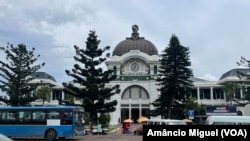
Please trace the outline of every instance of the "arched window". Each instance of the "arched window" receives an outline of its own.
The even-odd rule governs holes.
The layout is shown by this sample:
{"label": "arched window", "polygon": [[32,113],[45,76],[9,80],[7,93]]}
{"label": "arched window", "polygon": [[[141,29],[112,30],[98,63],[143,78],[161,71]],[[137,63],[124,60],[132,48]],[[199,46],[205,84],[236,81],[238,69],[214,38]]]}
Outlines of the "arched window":
{"label": "arched window", "polygon": [[124,91],[122,95],[122,99],[135,99],[133,100],[140,99],[149,99],[149,95],[145,89],[143,87],[139,86],[131,86],[129,87]]}

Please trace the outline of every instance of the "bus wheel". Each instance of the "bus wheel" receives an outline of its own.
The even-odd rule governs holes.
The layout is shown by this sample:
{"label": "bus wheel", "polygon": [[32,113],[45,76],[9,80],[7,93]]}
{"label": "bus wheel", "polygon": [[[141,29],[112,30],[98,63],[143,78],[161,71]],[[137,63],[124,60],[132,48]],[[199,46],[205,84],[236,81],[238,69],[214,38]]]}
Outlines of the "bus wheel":
{"label": "bus wheel", "polygon": [[48,140],[49,141],[54,141],[56,138],[56,132],[53,130],[51,129],[46,132],[46,137]]}

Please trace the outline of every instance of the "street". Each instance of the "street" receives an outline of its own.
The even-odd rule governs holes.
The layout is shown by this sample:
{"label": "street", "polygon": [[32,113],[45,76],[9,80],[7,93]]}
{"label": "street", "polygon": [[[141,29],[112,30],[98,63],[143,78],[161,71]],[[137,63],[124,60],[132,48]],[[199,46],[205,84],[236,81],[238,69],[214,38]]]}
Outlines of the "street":
{"label": "street", "polygon": [[[76,139],[71,139],[59,140],[55,140],[58,141],[142,141],[142,136],[132,135],[128,135],[120,134],[110,133],[112,134],[104,135],[88,135],[80,137]],[[31,139],[16,139],[13,141],[45,141],[47,140]]]}
{"label": "street", "polygon": [[[114,127],[117,129],[112,132],[110,132],[106,135],[88,135],[77,137],[73,139],[57,140],[55,141],[142,141],[142,136],[131,134],[121,134],[122,126],[123,125],[119,125]],[[27,139],[14,139],[14,141],[46,141],[46,139],[29,139],[25,138]],[[132,124],[131,126],[131,130],[133,131],[137,125]]]}
{"label": "street", "polygon": [[81,139],[83,140],[98,141],[142,141],[142,136],[132,135],[116,134],[108,134],[110,135],[105,135],[89,136],[85,136]]}

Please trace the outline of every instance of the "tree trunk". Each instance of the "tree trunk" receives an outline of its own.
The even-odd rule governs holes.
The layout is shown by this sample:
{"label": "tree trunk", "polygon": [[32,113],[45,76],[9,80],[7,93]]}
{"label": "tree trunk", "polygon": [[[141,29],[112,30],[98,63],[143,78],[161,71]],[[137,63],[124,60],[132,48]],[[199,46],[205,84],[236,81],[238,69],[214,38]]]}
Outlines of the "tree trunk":
{"label": "tree trunk", "polygon": [[90,129],[92,133],[93,127],[93,125],[96,120],[96,116],[97,116],[95,111],[91,111],[90,114]]}
{"label": "tree trunk", "polygon": [[171,119],[171,112],[174,100],[174,98],[172,98],[172,99],[169,106],[168,111],[167,119]]}
{"label": "tree trunk", "polygon": [[42,98],[43,102],[43,106],[45,102],[45,97]]}

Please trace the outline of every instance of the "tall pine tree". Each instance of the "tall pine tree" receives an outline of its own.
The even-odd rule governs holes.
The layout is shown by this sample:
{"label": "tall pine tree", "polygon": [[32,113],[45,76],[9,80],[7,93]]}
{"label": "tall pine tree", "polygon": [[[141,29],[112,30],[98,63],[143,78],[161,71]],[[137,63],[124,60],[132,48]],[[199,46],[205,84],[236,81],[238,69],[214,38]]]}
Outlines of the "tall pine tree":
{"label": "tall pine tree", "polygon": [[[82,49],[75,45],[74,47],[77,55],[73,57],[78,63],[74,65],[73,71],[66,70],[66,75],[73,77],[73,83],[62,83],[65,88],[64,92],[77,98],[83,101],[81,107],[84,107],[86,112],[89,112],[90,116],[90,122],[97,122],[97,113],[107,113],[115,111],[115,107],[117,104],[117,100],[110,100],[110,97],[120,92],[119,85],[111,86],[108,87],[104,85],[107,84],[111,81],[116,79],[116,75],[113,74],[113,70],[103,70],[100,65],[104,63],[110,56],[110,53],[106,53],[104,57],[103,53],[110,49],[109,45],[103,48],[97,48],[100,42],[97,38],[94,31],[90,31],[89,36],[86,42],[86,48],[82,48]],[[76,84],[81,85],[77,86]]]}
{"label": "tall pine tree", "polygon": [[157,116],[161,115],[164,118],[182,118],[186,115],[183,111],[184,106],[189,96],[192,84],[192,80],[190,79],[193,75],[191,68],[190,70],[191,63],[189,59],[189,48],[185,47],[181,45],[177,36],[173,35],[170,40],[169,47],[166,47],[161,56],[160,61],[161,65],[159,69],[159,76],[157,80],[159,86],[160,96],[151,104],[156,108],[150,112],[152,116]]}
{"label": "tall pine tree", "polygon": [[29,104],[31,102],[37,99],[37,97],[31,92],[36,89],[36,86],[31,86],[28,82],[35,78],[29,77],[29,76],[41,68],[45,63],[40,64],[38,65],[34,65],[34,64],[40,56],[39,54],[36,58],[34,55],[35,48],[34,48],[30,51],[27,50],[26,45],[22,44],[18,44],[18,45],[19,46],[15,47],[13,45],[8,43],[6,47],[1,47],[1,49],[6,55],[6,63],[2,60],[0,60],[0,89],[4,92],[6,93],[9,98],[8,99],[0,98],[0,101],[7,103],[5,104],[16,106]]}

